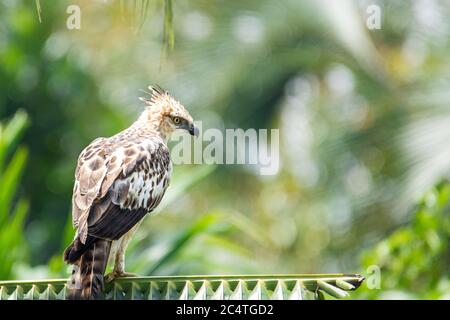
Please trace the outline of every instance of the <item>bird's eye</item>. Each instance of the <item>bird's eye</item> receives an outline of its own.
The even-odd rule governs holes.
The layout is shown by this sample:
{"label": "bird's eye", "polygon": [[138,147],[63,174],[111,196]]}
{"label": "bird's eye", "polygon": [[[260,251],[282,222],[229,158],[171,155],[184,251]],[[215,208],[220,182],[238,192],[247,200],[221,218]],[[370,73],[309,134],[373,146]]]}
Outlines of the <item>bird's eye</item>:
{"label": "bird's eye", "polygon": [[182,121],[181,120],[179,117],[175,117],[174,116],[173,121],[175,124],[178,124]]}

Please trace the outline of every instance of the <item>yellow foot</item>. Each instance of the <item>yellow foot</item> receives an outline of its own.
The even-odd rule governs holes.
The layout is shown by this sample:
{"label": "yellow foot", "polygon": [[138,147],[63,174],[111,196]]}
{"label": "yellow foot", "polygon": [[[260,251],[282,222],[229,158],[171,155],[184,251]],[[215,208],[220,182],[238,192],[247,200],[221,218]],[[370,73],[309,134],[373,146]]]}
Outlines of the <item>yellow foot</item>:
{"label": "yellow foot", "polygon": [[131,273],[120,271],[112,271],[112,272],[106,275],[105,278],[105,282],[109,283],[110,282],[117,278],[128,277],[136,277],[137,275],[133,273]]}

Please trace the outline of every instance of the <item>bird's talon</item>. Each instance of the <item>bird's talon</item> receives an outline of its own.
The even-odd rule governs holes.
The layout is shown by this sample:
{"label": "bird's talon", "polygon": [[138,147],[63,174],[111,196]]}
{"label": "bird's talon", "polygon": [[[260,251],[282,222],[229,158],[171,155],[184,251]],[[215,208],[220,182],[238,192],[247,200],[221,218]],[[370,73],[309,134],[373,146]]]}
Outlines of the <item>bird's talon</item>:
{"label": "bird's talon", "polygon": [[119,277],[137,277],[138,275],[134,273],[125,272],[121,272],[123,273],[120,273]]}
{"label": "bird's talon", "polygon": [[107,283],[111,282],[117,278],[130,277],[136,277],[137,275],[133,273],[123,272],[113,271],[105,276],[105,282]]}

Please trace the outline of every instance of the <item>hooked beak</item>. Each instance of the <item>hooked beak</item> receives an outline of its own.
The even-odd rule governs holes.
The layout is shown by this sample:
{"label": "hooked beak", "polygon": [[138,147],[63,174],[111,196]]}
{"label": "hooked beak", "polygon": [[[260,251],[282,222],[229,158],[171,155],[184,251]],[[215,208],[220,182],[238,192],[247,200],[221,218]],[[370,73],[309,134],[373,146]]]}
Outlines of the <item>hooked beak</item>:
{"label": "hooked beak", "polygon": [[192,135],[196,137],[200,136],[199,135],[199,131],[198,127],[197,127],[193,124],[192,124],[189,129],[188,132]]}

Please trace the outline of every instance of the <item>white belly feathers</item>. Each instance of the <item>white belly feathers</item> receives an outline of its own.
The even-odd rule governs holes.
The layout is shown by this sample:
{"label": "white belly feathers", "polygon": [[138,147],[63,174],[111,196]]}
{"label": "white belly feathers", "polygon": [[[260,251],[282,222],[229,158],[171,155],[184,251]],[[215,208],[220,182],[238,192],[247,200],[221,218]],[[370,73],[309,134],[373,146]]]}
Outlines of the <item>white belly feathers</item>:
{"label": "white belly feathers", "polygon": [[120,205],[122,209],[131,209],[144,208],[149,212],[153,210],[161,201],[169,184],[170,177],[171,173],[172,165],[170,164],[168,169],[161,168],[159,164],[152,163],[148,160],[145,160],[138,170],[131,173],[130,175],[123,179],[118,179],[114,184],[113,188],[116,188],[122,185],[128,185],[128,192],[125,201]]}

